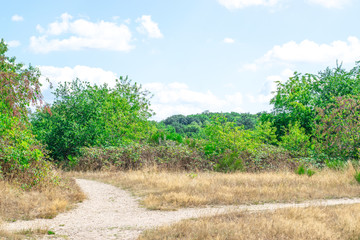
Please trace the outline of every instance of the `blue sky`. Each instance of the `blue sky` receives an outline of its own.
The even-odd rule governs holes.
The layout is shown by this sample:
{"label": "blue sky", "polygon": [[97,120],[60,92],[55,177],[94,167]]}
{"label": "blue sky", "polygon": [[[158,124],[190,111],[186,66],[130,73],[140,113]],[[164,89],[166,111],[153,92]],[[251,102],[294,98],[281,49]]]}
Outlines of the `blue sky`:
{"label": "blue sky", "polygon": [[[154,94],[151,103],[156,115],[153,119],[160,120],[175,114],[189,114],[200,113],[206,110],[227,112],[229,111],[254,113],[271,109],[269,101],[276,86],[274,81],[286,81],[295,71],[315,73],[329,66],[334,68],[337,59],[347,68],[353,67],[356,61],[360,60],[360,1],[350,0],[180,0],[134,0],[130,1],[118,0],[94,1],[90,0],[54,1],[26,1],[12,0],[1,4],[0,25],[0,36],[10,45],[8,55],[17,57],[19,61],[39,67],[43,75],[42,82],[47,76],[56,87],[57,82],[70,81],[76,77],[97,84],[108,83],[111,87],[116,77],[128,75],[132,80],[139,83]],[[46,101],[51,102],[53,98],[48,84],[43,84],[43,92]]]}

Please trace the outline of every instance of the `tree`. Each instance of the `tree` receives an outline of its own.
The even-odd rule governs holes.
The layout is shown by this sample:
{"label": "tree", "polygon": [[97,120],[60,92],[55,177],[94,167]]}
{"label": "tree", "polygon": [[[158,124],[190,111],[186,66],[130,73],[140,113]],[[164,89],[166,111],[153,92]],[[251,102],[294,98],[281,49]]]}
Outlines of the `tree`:
{"label": "tree", "polygon": [[39,81],[40,74],[39,70],[31,66],[26,67],[22,64],[16,63],[16,57],[9,58],[5,55],[7,51],[7,46],[2,39],[0,42],[0,177],[12,181],[20,182],[23,188],[30,188],[37,185],[47,178],[50,170],[50,166],[45,160],[46,153],[41,145],[35,138],[30,129],[30,125],[28,121],[28,108],[31,103],[35,104],[42,101],[42,96],[40,92],[41,85]]}
{"label": "tree", "polygon": [[307,134],[312,134],[314,127],[314,119],[316,115],[316,107],[325,108],[327,105],[335,102],[336,97],[354,95],[360,94],[360,65],[358,61],[354,68],[349,71],[344,70],[341,65],[338,65],[333,69],[328,68],[317,75],[311,74],[301,74],[297,72],[284,83],[277,82],[277,90],[275,96],[271,99],[270,103],[274,105],[272,116],[269,117],[277,128],[277,134],[280,135],[285,134],[280,130],[292,123],[298,122]]}
{"label": "tree", "polygon": [[69,83],[60,84],[54,92],[56,99],[51,106],[52,115],[46,112],[37,112],[32,119],[34,130],[40,140],[46,144],[52,157],[57,160],[66,160],[69,155],[76,155],[81,147],[102,146],[115,146],[128,143],[134,141],[139,141],[148,137],[151,133],[152,124],[147,120],[154,114],[150,111],[149,92],[142,90],[140,85],[133,83],[127,78],[120,77],[116,82],[115,87],[111,88],[106,84],[99,86],[95,85],[93,86],[86,82],[76,79]]}

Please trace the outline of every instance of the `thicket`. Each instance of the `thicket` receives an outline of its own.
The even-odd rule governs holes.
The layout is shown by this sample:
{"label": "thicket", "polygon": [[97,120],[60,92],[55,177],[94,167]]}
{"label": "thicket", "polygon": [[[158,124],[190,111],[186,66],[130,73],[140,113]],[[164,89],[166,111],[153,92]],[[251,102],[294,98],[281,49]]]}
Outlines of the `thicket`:
{"label": "thicket", "polygon": [[174,115],[159,123],[148,120],[152,115],[150,108],[150,95],[138,85],[125,78],[118,79],[115,87],[91,85],[76,79],[69,83],[60,84],[55,91],[56,101],[50,106],[51,113],[44,111],[34,114],[31,122],[38,139],[47,146],[53,159],[66,167],[75,169],[98,170],[103,168],[134,169],[149,165],[156,165],[170,169],[198,170],[211,169],[218,171],[256,171],[283,168],[296,169],[300,166],[312,165],[337,167],[349,160],[358,160],[360,139],[358,132],[359,103],[358,96],[360,88],[359,63],[348,72],[339,65],[332,69],[328,68],[317,75],[296,73],[284,83],[278,82],[277,90],[271,102],[274,107],[273,112],[256,114],[220,113],[211,113],[207,111],[200,114],[186,116]]}
{"label": "thicket", "polygon": [[46,160],[46,156],[47,152],[41,143],[35,137],[32,133],[28,117],[28,108],[31,104],[35,104],[42,101],[42,96],[39,89],[41,85],[39,81],[40,73],[37,69],[31,66],[27,67],[22,64],[16,62],[16,57],[6,57],[7,46],[2,39],[0,42],[0,178],[20,184],[22,188],[27,189],[40,185],[46,181],[50,181],[55,180],[52,175],[52,167]]}
{"label": "thicket", "polygon": [[200,114],[186,116],[180,115],[172,116],[158,123],[149,120],[153,114],[150,103],[151,94],[139,85],[124,77],[117,78],[113,87],[106,85],[93,85],[77,79],[59,84],[54,92],[55,102],[39,109],[28,118],[28,108],[31,103],[37,103],[42,101],[39,82],[40,72],[31,66],[27,68],[15,62],[15,58],[5,57],[7,48],[2,40],[0,47],[0,168],[0,177],[13,180],[23,179],[24,187],[34,186],[51,175],[51,166],[46,158],[68,169],[86,170],[115,169],[137,169],[145,166],[156,165],[161,168],[191,170],[248,171],[275,170],[281,168],[295,169],[306,168],[310,169],[308,165],[323,166],[338,168],[349,160],[359,161],[360,131],[360,67],[358,62],[349,72],[338,65],[315,74],[302,74],[297,72],[284,83],[277,82],[277,90],[270,103],[274,105],[273,112],[256,114],[242,113],[211,113],[207,111]]}
{"label": "thicket", "polygon": [[76,79],[71,82],[67,82],[59,84],[58,88],[54,91],[55,99],[54,103],[50,106],[52,112],[44,111],[39,111],[32,115],[31,120],[34,132],[41,141],[46,144],[52,158],[58,162],[67,162],[70,157],[77,155],[81,147],[90,147],[94,146],[103,147],[127,145],[133,142],[139,142],[149,138],[154,126],[148,119],[153,114],[149,107],[149,92],[142,90],[140,85],[133,83],[127,78],[120,77],[116,82],[115,86],[111,88],[106,84],[99,86],[95,85],[93,86],[86,82]]}

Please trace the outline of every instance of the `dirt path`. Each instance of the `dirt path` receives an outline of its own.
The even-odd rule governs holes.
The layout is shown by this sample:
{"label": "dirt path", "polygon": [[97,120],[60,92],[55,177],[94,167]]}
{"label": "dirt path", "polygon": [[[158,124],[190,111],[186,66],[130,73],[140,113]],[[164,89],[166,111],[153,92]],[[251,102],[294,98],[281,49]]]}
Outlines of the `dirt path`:
{"label": "dirt path", "polygon": [[47,228],[55,232],[56,236],[47,236],[44,238],[59,239],[136,239],[139,234],[145,229],[176,222],[183,219],[216,214],[234,210],[241,210],[258,211],[292,207],[322,206],[327,205],[349,204],[360,203],[360,198],[354,199],[345,199],[323,200],[309,201],[301,203],[270,204],[256,205],[224,206],[205,208],[192,208],[169,212],[161,211],[152,211],[139,207],[137,199],[132,196],[126,191],[110,185],[94,181],[81,179],[77,179],[76,181],[88,196],[88,199],[81,203],[73,210],[59,215],[53,219],[40,219],[29,221],[19,221],[5,225],[5,229],[12,230],[17,230],[33,228]]}

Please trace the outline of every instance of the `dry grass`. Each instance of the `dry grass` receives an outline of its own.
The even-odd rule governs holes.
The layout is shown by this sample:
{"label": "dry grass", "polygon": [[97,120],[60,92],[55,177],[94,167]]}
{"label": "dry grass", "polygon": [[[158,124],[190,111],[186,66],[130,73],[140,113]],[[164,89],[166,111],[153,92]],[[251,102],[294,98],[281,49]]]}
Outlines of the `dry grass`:
{"label": "dry grass", "polygon": [[284,209],[273,211],[251,213],[247,212],[233,213],[204,218],[185,220],[175,224],[144,232],[138,239],[193,239],[219,239],[217,240],[225,239],[229,240],[234,239],[265,239],[269,240],[274,239],[304,239],[308,240],[315,239],[319,240],[324,239],[334,240],[339,239],[343,240],[348,239],[360,239],[360,204],[355,205],[323,207],[295,208]]}
{"label": "dry grass", "polygon": [[72,207],[74,203],[81,201],[85,199],[85,195],[81,192],[80,188],[76,185],[74,180],[67,177],[62,177],[60,183],[57,185],[53,184],[49,184],[37,190],[24,191],[17,186],[4,181],[0,181],[0,219],[7,221],[13,221],[18,219],[22,219],[26,220],[36,218],[52,218],[58,214]]}
{"label": "dry grass", "polygon": [[0,239],[17,240],[21,240],[25,239],[29,240],[30,239],[38,239],[48,233],[48,230],[44,229],[38,229],[24,230],[17,232],[11,232],[0,229]]}
{"label": "dry grass", "polygon": [[360,185],[355,181],[354,176],[355,170],[351,167],[344,172],[336,171],[325,171],[319,172],[311,177],[298,175],[290,172],[254,173],[235,173],[229,174],[209,172],[190,173],[157,171],[153,169],[136,171],[116,172],[72,173],[79,177],[98,180],[104,182],[130,190],[134,194],[142,197],[142,204],[148,208],[153,209],[170,210],[185,207],[195,207],[212,205],[254,204],[268,202],[285,202],[300,201],[314,199],[320,199],[350,197],[360,197]]}

